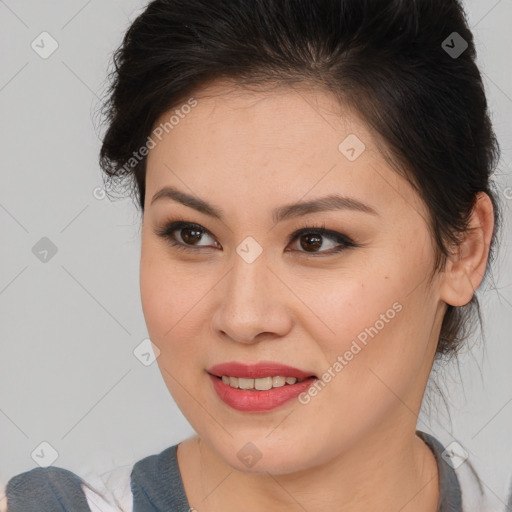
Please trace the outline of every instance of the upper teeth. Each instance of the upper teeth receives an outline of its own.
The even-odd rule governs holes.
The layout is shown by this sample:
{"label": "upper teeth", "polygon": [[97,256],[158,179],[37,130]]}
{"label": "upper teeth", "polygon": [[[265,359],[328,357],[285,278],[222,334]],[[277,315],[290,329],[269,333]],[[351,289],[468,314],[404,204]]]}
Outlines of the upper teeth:
{"label": "upper teeth", "polygon": [[294,377],[272,376],[254,379],[250,378],[240,378],[228,376],[222,376],[222,381],[226,384],[230,385],[231,387],[244,389],[268,390],[274,387],[281,387],[287,384],[294,384],[305,379],[298,380]]}

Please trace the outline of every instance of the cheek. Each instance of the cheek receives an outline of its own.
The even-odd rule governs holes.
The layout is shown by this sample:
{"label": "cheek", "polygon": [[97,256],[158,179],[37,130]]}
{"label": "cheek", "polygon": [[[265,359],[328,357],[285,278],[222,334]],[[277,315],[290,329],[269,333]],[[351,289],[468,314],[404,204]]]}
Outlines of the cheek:
{"label": "cheek", "polygon": [[143,312],[146,323],[151,339],[155,342],[161,337],[164,327],[162,324],[166,312],[165,300],[166,288],[163,284],[164,280],[162,273],[165,269],[159,263],[157,258],[153,258],[147,249],[143,248],[141,256],[140,269],[140,293]]}
{"label": "cheek", "polygon": [[348,277],[323,283],[322,294],[318,296],[318,317],[307,315],[312,319],[309,326],[312,336],[321,346],[327,371],[337,375],[344,374],[346,379],[337,379],[337,388],[343,381],[360,383],[360,390],[379,385],[377,374],[390,384],[406,388],[406,384],[423,365],[428,344],[433,312],[428,302],[428,292],[421,284],[421,268],[396,264],[374,268],[365,275],[352,279]]}
{"label": "cheek", "polygon": [[166,251],[159,247],[152,241],[145,242],[143,238],[140,265],[140,291],[142,307],[148,330],[155,338],[161,342],[172,334],[181,318],[185,318],[187,311],[190,307],[190,303],[193,299],[193,289],[189,275],[179,271],[180,267],[171,261]]}
{"label": "cheek", "polygon": [[[197,379],[202,377],[200,364],[202,355],[196,342],[198,335],[194,333],[194,310],[192,306],[195,302],[189,281],[187,287],[181,280],[179,273],[173,272],[164,255],[158,256],[147,251],[141,255],[140,280],[140,289],[143,312],[149,336],[160,352],[156,360],[163,379],[168,390],[181,411],[188,417],[194,418],[197,413],[195,407],[197,396],[192,390],[198,389]],[[191,400],[191,392],[196,400]]]}
{"label": "cheek", "polygon": [[389,279],[390,272],[388,268],[386,273],[377,271],[363,275],[359,272],[354,276],[345,276],[336,280],[330,279],[318,284],[318,289],[313,306],[317,312],[317,320],[332,334],[327,336],[327,346],[331,346],[337,351],[342,350],[346,342],[356,338],[363,342],[370,336],[368,329],[373,332],[372,326],[376,326],[378,332],[385,332],[390,324],[395,323],[399,316],[399,311],[403,302],[403,294],[404,285]]}
{"label": "cheek", "polygon": [[[153,249],[148,245],[142,250],[140,268],[140,289],[142,308],[149,336],[160,351],[157,361],[162,371],[162,375],[169,385],[175,387],[173,380],[169,375],[178,376],[180,380],[190,380],[197,377],[199,373],[190,371],[202,369],[203,352],[200,347],[201,335],[199,331],[204,324],[201,323],[201,309],[204,305],[205,286],[193,286],[194,281],[190,276],[190,269],[172,262],[165,251]],[[198,277],[198,283],[202,280]]]}

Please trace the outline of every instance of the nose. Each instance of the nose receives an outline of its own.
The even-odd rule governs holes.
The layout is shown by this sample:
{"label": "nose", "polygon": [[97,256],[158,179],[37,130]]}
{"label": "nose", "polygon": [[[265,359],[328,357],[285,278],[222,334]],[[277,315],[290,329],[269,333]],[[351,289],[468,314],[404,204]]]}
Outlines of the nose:
{"label": "nose", "polygon": [[249,344],[266,339],[279,338],[286,335],[290,330],[293,323],[290,311],[286,306],[293,295],[279,278],[275,271],[271,269],[263,252],[257,259],[249,263],[237,254],[232,268],[217,287],[219,294],[218,306],[213,316],[213,325],[214,331],[223,337],[237,342]]}

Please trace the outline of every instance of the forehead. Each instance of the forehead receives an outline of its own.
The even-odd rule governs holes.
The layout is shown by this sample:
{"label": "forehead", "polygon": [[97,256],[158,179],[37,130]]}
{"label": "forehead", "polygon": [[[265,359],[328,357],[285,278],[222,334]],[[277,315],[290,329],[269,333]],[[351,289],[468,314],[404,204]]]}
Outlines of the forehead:
{"label": "forehead", "polygon": [[[193,130],[198,137],[207,133],[209,140],[230,140],[236,137],[238,141],[250,144],[251,138],[268,142],[268,147],[280,148],[287,143],[305,139],[314,134],[322,134],[326,144],[338,142],[343,133],[350,131],[357,132],[358,136],[366,141],[368,149],[372,150],[374,145],[374,135],[355,111],[338,101],[331,92],[314,85],[301,84],[299,85],[269,84],[238,86],[229,81],[219,81],[197,90],[192,96],[197,104],[189,110],[183,101],[161,116],[155,125],[164,125],[170,114],[186,109],[187,113],[181,116],[179,122],[172,128],[173,132],[185,132],[188,137]],[[294,150],[298,152],[302,146],[307,148],[310,144],[303,144],[299,147],[294,146]],[[315,139],[317,147],[321,141]],[[332,137],[325,139],[328,132]],[[290,125],[290,120],[295,121]]]}
{"label": "forehead", "polygon": [[159,188],[168,184],[185,186],[201,197],[211,195],[219,197],[219,202],[228,201],[235,191],[238,197],[265,204],[289,202],[306,196],[310,198],[333,191],[360,197],[383,207],[390,201],[404,201],[419,212],[424,206],[410,185],[390,165],[379,151],[383,143],[358,115],[327,91],[309,86],[239,87],[230,82],[218,82],[193,93],[193,108],[176,106],[158,119],[154,127],[163,127],[173,114],[177,122],[163,131],[161,138],[149,152],[147,163],[146,194],[151,196]]}

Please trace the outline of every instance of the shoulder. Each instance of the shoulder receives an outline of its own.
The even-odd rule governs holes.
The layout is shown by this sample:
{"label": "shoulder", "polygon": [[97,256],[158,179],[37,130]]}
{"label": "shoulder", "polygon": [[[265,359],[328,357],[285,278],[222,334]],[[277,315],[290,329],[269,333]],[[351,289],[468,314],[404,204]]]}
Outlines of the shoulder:
{"label": "shoulder", "polygon": [[53,466],[43,468],[38,467],[16,475],[9,479],[6,485],[0,489],[0,512],[53,512],[57,510],[79,512],[131,512],[131,495],[126,496],[126,483],[129,489],[130,484],[129,480],[131,468],[118,468],[95,478],[85,479],[66,469]]}
{"label": "shoulder", "polygon": [[82,477],[62,467],[51,466],[44,468],[38,467],[14,476],[4,486],[0,486],[0,512],[53,512],[57,510],[79,512],[133,512],[134,504],[142,504],[155,498],[166,505],[187,504],[176,455],[178,445],[174,445],[156,454],[149,455],[139,460],[134,464],[117,467],[100,475],[91,470]]}
{"label": "shoulder", "polygon": [[440,480],[440,488],[442,496],[452,508],[448,507],[447,510],[460,510],[464,512],[504,512],[509,510],[495,495],[489,493],[472,464],[464,447],[455,441],[449,442],[445,445],[432,435],[424,432],[417,431],[418,435],[431,447],[437,460]]}
{"label": "shoulder", "polygon": [[6,483],[4,502],[10,512],[39,510],[48,512],[60,508],[64,510],[88,510],[87,501],[81,486],[83,480],[71,471],[58,467],[51,466],[44,468],[38,467],[14,476]]}
{"label": "shoulder", "polygon": [[176,444],[156,454],[147,456],[135,463],[131,475],[131,487],[133,494],[134,507],[146,510],[149,502],[157,506],[157,510],[190,510],[177,460],[177,449],[180,444]]}
{"label": "shoulder", "polygon": [[145,473],[149,473],[163,470],[167,472],[170,468],[174,468],[177,457],[177,449],[178,445],[174,445],[167,448],[156,454],[153,454],[146,456],[138,461],[133,465],[133,473],[135,476],[139,476]]}

